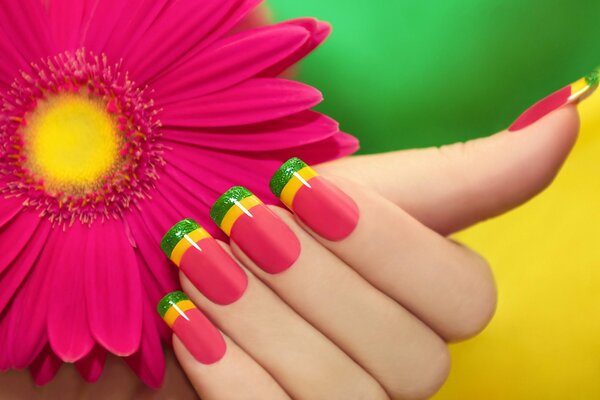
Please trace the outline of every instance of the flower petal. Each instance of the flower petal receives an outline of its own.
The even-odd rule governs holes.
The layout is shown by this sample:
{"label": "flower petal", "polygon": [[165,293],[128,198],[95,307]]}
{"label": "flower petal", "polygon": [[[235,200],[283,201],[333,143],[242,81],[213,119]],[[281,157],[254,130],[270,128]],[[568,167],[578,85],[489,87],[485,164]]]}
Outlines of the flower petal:
{"label": "flower petal", "polygon": [[163,105],[164,110],[159,117],[165,126],[184,127],[222,127],[257,123],[285,117],[309,109],[322,101],[322,96],[319,91],[309,86],[298,82],[273,78],[258,78],[249,80],[229,89],[195,99],[186,100]]}
{"label": "flower petal", "polygon": [[130,357],[125,358],[126,362],[135,373],[139,376],[142,381],[151,388],[156,389],[160,388],[163,382],[165,373],[165,360],[162,347],[156,326],[164,325],[151,305],[146,300],[144,310],[144,333],[139,350]]}
{"label": "flower petal", "polygon": [[104,348],[120,356],[132,355],[139,347],[141,338],[142,318],[142,291],[137,261],[132,247],[125,233],[123,222],[110,219],[94,225],[88,241],[85,274],[86,303],[90,327],[93,336]]}
{"label": "flower petal", "polygon": [[2,230],[2,240],[0,240],[0,312],[4,309],[15,293],[27,276],[41,253],[51,228],[47,221],[42,221],[39,217],[29,212],[21,214]]}
{"label": "flower petal", "polygon": [[71,227],[67,228],[65,232],[61,232],[62,238],[62,244],[54,260],[52,285],[52,291],[48,308],[48,339],[53,350],[64,362],[74,362],[80,360],[90,352],[94,345],[94,341],[89,328],[87,310],[85,304],[86,295],[84,285],[84,274],[87,256],[86,244],[89,240],[89,233],[90,227],[76,223]]}
{"label": "flower petal", "polygon": [[310,144],[285,151],[279,151],[269,154],[283,161],[288,160],[290,152],[295,156],[300,158],[309,164],[313,165],[341,158],[355,153],[359,148],[359,141],[355,137],[343,132],[338,133],[321,142]]}
{"label": "flower petal", "polygon": [[75,363],[75,367],[84,380],[89,383],[95,383],[100,377],[104,368],[107,353],[106,350],[101,347],[96,345],[86,356]]}
{"label": "flower petal", "polygon": [[7,341],[7,347],[12,353],[13,367],[19,369],[25,368],[31,364],[37,355],[47,343],[46,328],[48,303],[51,286],[47,283],[51,280],[52,274],[53,257],[61,244],[61,237],[60,232],[52,232],[48,237],[37,261],[26,281],[11,302],[9,311],[11,316],[9,321],[10,331]]}
{"label": "flower petal", "polygon": [[[137,254],[140,265],[145,264],[145,268],[140,269],[140,273],[143,286],[146,293],[145,302],[154,306],[158,304],[165,294],[180,289],[177,269],[170,265],[165,265],[166,258],[162,252],[158,256],[153,258],[148,255],[144,258]],[[153,328],[158,332],[160,339],[166,342],[170,341],[172,331],[160,318]],[[157,271],[166,270],[163,272],[175,277],[175,279],[161,280]],[[160,247],[158,243],[151,247]],[[151,312],[155,313],[154,307]]]}
{"label": "flower petal", "polygon": [[277,76],[304,58],[322,44],[331,33],[331,26],[327,23],[311,18],[302,18],[283,22],[280,25],[298,26],[302,27],[310,32],[310,38],[305,43],[305,44],[287,57],[263,72],[260,75],[270,77]]}
{"label": "flower petal", "polygon": [[[161,182],[160,190],[163,195],[168,196],[172,194],[174,189],[170,185],[178,185],[192,192],[198,192],[190,196],[194,201],[210,208],[220,195],[234,185],[248,186],[259,198],[262,193],[271,193],[268,189],[268,180],[278,166],[278,161],[270,158],[262,159],[262,154],[254,159],[243,153],[229,153],[190,147],[174,143],[171,147],[173,151],[164,154],[164,158],[173,169],[165,169],[165,173],[169,175],[174,179],[166,179]],[[177,174],[183,175],[192,179],[194,183],[182,185]]]}
{"label": "flower petal", "polygon": [[[34,234],[42,220],[37,214],[28,210],[20,213],[15,217],[10,219],[2,228],[3,240],[0,240],[0,274],[18,257],[22,254],[24,249],[31,245],[32,239],[35,240],[38,236]],[[3,281],[0,277],[0,289]]]}
{"label": "flower petal", "polygon": [[[177,209],[195,213],[184,216],[197,218],[211,233],[215,233],[205,214],[220,194],[234,185],[246,186],[265,202],[275,204],[279,202],[268,189],[268,182],[271,176],[284,161],[294,156],[300,157],[311,164],[316,164],[345,156],[353,153],[359,148],[357,139],[345,133],[338,132],[324,140],[306,145],[257,154],[253,157],[251,153],[218,152],[210,149],[194,148],[176,143],[171,144],[172,151],[165,152],[164,157],[167,164],[163,173],[169,177],[161,180],[159,190],[167,200],[166,207],[173,206]],[[188,195],[181,195],[182,190],[186,191]]]}
{"label": "flower petal", "polygon": [[124,15],[131,19],[133,7],[138,7],[144,2],[138,1],[106,0],[94,0],[94,4],[87,8],[87,12],[84,16],[79,35],[79,44],[83,47],[98,54],[104,52],[106,46],[110,35],[122,28],[122,25],[118,24],[120,18]]}
{"label": "flower petal", "polygon": [[272,151],[305,145],[323,140],[339,132],[338,123],[325,115],[310,111],[305,111],[287,117],[259,124],[225,128],[201,129],[166,129],[162,131],[164,140],[188,145],[196,147],[211,148],[219,150],[227,150],[251,152]]}
{"label": "flower petal", "polygon": [[[172,206],[166,202],[157,190],[152,201],[155,207],[144,212],[135,210],[125,216],[137,243],[137,255],[140,268],[140,274],[143,287],[146,294],[145,301],[155,306],[165,294],[178,289],[179,285],[178,271],[160,249],[160,240],[165,233],[173,224],[181,219]],[[168,341],[172,332],[160,319],[154,328],[158,327],[159,336],[164,340]]]}
{"label": "flower petal", "polygon": [[0,89],[4,90],[8,89],[18,74],[19,70],[28,70],[28,62],[19,52],[10,41],[6,39],[6,34],[2,26],[0,26],[0,54],[3,54],[0,58]]}
{"label": "flower petal", "polygon": [[13,47],[19,51],[27,62],[35,62],[52,54],[55,48],[50,41],[50,32],[46,12],[43,7],[42,1],[38,0],[4,0],[0,9],[0,25],[3,31],[3,35],[0,40],[10,42]]}
{"label": "flower petal", "polygon": [[[105,45],[103,50],[112,61],[116,62],[127,55],[127,49],[138,44],[139,41],[143,38],[145,33],[161,13],[170,0],[152,0],[122,1],[122,7],[121,12],[114,29],[110,32],[103,32],[110,35],[108,39],[104,39]],[[105,29],[104,20],[102,17],[105,14],[100,13],[94,22],[92,31]],[[110,14],[111,11],[111,4],[120,0],[109,0],[106,5]],[[112,9],[118,12],[119,8],[118,6]],[[100,31],[98,34],[103,35]]]}
{"label": "flower petal", "polygon": [[94,6],[90,0],[80,0],[76,1],[66,0],[50,0],[48,3],[48,17],[54,43],[56,43],[57,49],[60,52],[67,50],[72,51],[80,47],[80,41],[82,26],[85,16],[90,14],[90,8]]}
{"label": "flower petal", "polygon": [[[219,39],[240,32],[237,29],[241,23],[244,23],[248,17],[258,9],[263,0],[237,0],[225,19],[220,22],[216,27],[205,36],[201,42],[187,53],[180,56],[177,60],[173,60],[163,72],[168,73],[171,68],[176,68],[185,63],[190,59],[196,57],[214,42]],[[153,76],[158,76],[158,73]]]}
{"label": "flower petal", "polygon": [[21,211],[23,209],[22,200],[15,198],[0,198],[0,228],[4,227],[7,224],[13,220]]}
{"label": "flower petal", "polygon": [[243,19],[232,28],[227,34],[230,35],[236,34],[240,32],[262,26],[265,26],[270,24],[273,18],[272,12],[270,7],[267,4],[263,3],[257,7],[246,15],[245,15]]}
{"label": "flower petal", "polygon": [[124,65],[138,83],[145,83],[204,41],[209,33],[226,21],[231,19],[239,21],[244,15],[238,15],[239,8],[247,3],[255,3],[251,0],[205,0],[201,2],[180,0],[181,1],[173,1],[164,8],[153,23],[143,34],[143,40],[136,41],[135,46],[131,46],[124,61]]}
{"label": "flower petal", "polygon": [[[216,237],[223,238],[220,231],[208,217],[208,212],[211,206],[221,194],[234,185],[246,186],[265,202],[273,204],[278,202],[268,188],[268,182],[271,176],[283,162],[273,158],[259,158],[253,159],[244,154],[222,153],[197,148],[189,152],[189,147],[175,144],[172,151],[164,155],[169,167],[163,172],[171,178],[161,180],[160,191],[170,204],[174,204],[178,209],[187,210],[187,216],[195,219]],[[182,188],[186,191],[187,195],[180,195]]]}
{"label": "flower petal", "polygon": [[62,361],[51,351],[49,347],[47,347],[42,351],[31,365],[29,369],[35,384],[39,386],[42,386],[50,382],[56,375],[62,365]]}
{"label": "flower petal", "polygon": [[202,95],[224,89],[256,75],[287,57],[303,45],[309,39],[309,32],[300,26],[281,25],[271,26],[249,30],[216,42],[205,50],[176,68],[172,68],[152,83],[158,104],[198,97]]}
{"label": "flower petal", "polygon": [[[179,285],[177,270],[160,249],[160,240],[172,225],[184,217],[175,214],[172,206],[165,202],[163,197],[156,192],[152,201],[154,207],[144,212],[135,210],[127,214],[126,218],[131,228],[132,233],[136,240],[138,248],[137,254],[140,258],[138,262],[140,266],[142,283],[149,297],[157,303],[165,294],[176,289]],[[150,274],[152,280],[146,278]]]}

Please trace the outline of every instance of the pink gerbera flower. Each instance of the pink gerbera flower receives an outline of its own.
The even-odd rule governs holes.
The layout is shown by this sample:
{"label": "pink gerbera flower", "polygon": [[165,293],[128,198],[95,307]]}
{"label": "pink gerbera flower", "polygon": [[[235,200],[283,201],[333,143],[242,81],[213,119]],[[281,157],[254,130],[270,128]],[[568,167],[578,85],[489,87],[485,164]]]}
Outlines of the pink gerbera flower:
{"label": "pink gerbera flower", "polygon": [[329,33],[328,25],[309,18],[258,28],[240,30],[241,21],[260,0],[5,0],[0,9],[0,237],[0,370],[29,367],[38,385],[50,381],[63,362],[73,362],[88,382],[99,378],[107,351],[122,356],[146,384],[160,386],[165,368],[160,341],[169,342],[169,333],[153,310],[159,298],[178,287],[176,271],[162,254],[158,242],[169,226],[185,217],[193,217],[217,234],[206,212],[215,199],[233,184],[248,186],[262,198],[275,200],[268,191],[268,178],[283,160],[296,155],[313,164],[354,152],[358,145],[353,138],[340,132],[335,121],[308,109],[321,102],[321,94],[311,87],[276,77],[316,48]]}

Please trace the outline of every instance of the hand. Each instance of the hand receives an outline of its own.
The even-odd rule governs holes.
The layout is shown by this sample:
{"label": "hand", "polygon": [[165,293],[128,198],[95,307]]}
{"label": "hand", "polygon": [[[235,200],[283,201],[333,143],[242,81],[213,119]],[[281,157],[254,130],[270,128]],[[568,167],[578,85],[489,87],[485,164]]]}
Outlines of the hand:
{"label": "hand", "polygon": [[[301,255],[287,271],[273,275],[263,270],[233,238],[231,247],[221,244],[245,269],[249,284],[239,299],[227,306],[215,304],[181,274],[184,291],[225,335],[226,351],[217,363],[203,364],[186,347],[197,353],[198,349],[174,336],[174,349],[179,362],[202,399],[274,399],[281,398],[334,399],[427,398],[439,388],[446,377],[450,362],[445,342],[467,339],[481,330],[491,319],[497,298],[490,270],[481,257],[443,236],[506,211],[531,198],[550,183],[575,142],[579,122],[574,107],[565,107],[526,129],[438,149],[413,150],[377,155],[353,157],[315,167],[319,173],[353,199],[359,210],[358,226],[345,240],[327,241],[283,208],[271,207],[301,242]],[[188,398],[191,392],[170,357],[165,385],[157,394],[139,387],[137,379],[112,357],[100,381],[93,386],[81,384],[72,368],[63,368],[57,379],[47,386],[33,390],[21,372],[0,375],[1,398],[32,398],[36,393],[62,399],[83,397],[93,392],[118,397]]]}
{"label": "hand", "polygon": [[[239,299],[226,307],[212,302],[181,273],[181,285],[194,303],[209,316],[213,323],[226,335],[223,359],[208,365],[197,361],[198,349],[189,339],[203,340],[186,332],[185,322],[178,329],[185,342],[174,336],[174,348],[178,359],[202,399],[268,398],[327,399],[416,399],[430,397],[445,382],[450,362],[445,342],[467,339],[480,331],[491,320],[497,296],[490,271],[482,257],[442,236],[506,211],[531,198],[550,183],[574,143],[579,126],[575,108],[568,106],[522,131],[501,133],[486,139],[446,147],[349,158],[316,167],[326,179],[346,194],[336,198],[341,208],[350,207],[343,196],[352,198],[359,212],[358,225],[349,236],[341,240],[326,240],[322,236],[336,233],[321,223],[325,220],[335,227],[343,226],[351,210],[338,214],[338,221],[324,214],[321,221],[309,218],[306,208],[301,220],[279,207],[270,207],[300,241],[301,252],[290,268],[280,273],[266,273],[276,256],[295,258],[279,246],[294,248],[293,240],[279,227],[277,237],[264,236],[258,220],[232,236],[231,248],[221,244],[243,266],[248,277],[248,286]],[[259,239],[269,243],[273,257],[260,258],[254,251]],[[223,355],[207,354],[200,348],[200,358]]]}

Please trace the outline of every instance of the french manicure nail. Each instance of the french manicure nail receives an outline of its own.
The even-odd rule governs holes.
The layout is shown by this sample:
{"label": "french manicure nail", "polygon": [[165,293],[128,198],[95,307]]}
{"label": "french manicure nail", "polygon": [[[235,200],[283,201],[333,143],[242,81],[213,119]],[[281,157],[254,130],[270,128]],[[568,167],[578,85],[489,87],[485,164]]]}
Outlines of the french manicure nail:
{"label": "french manicure nail", "polygon": [[292,158],[283,164],[272,177],[270,187],[273,193],[293,212],[316,233],[326,239],[333,241],[339,241],[349,236],[357,226],[359,218],[359,211],[355,202],[348,196],[332,184],[317,174],[314,170],[301,160],[297,158]]}
{"label": "french manicure nail", "polygon": [[233,303],[241,297],[247,287],[248,281],[247,275],[241,268],[218,243],[211,235],[192,219],[184,219],[173,226],[165,235],[161,241],[161,249],[183,272],[200,292],[216,304],[225,305]]}
{"label": "french manicure nail", "polygon": [[554,93],[543,99],[524,112],[509,128],[510,132],[518,131],[531,125],[550,113],[568,104],[576,104],[584,100],[588,97],[597,89],[600,79],[600,69],[594,71],[585,77],[570,85]]}
{"label": "french manicure nail", "polygon": [[218,361],[225,355],[226,349],[226,344],[222,335],[219,331],[188,298],[183,292],[176,291],[168,294],[159,302],[157,309],[160,315],[167,324],[174,332],[183,343],[190,353],[200,362],[204,364],[212,364]]}
{"label": "french manicure nail", "polygon": [[241,249],[250,259],[266,272],[274,274],[287,270],[298,259],[300,252],[300,244],[298,239],[291,229],[281,219],[246,188],[236,186],[224,193],[215,203],[210,211],[210,215],[213,220]]}

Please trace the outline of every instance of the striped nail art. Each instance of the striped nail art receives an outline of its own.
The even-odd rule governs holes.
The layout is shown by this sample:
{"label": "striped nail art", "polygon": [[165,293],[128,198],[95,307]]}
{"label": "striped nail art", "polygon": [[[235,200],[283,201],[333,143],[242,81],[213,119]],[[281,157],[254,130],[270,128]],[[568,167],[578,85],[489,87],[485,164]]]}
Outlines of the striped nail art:
{"label": "striped nail art", "polygon": [[251,192],[245,188],[236,186],[224,193],[215,203],[211,209],[210,215],[213,220],[241,249],[244,253],[262,269],[270,273],[279,273],[288,269],[297,259],[300,253],[300,243],[291,229],[272,211],[267,207]]}
{"label": "striped nail art", "polygon": [[531,125],[550,113],[568,104],[573,104],[581,102],[591,95],[597,88],[600,82],[600,69],[597,69],[585,77],[580,79],[574,83],[548,96],[537,103],[523,113],[510,127],[508,131],[517,131],[525,128]]}
{"label": "striped nail art", "polygon": [[198,361],[204,364],[211,364],[217,362],[225,355],[226,349],[226,344],[222,335],[219,331],[200,311],[189,299],[183,292],[176,291],[168,294],[159,302],[157,309],[160,315],[167,324],[181,340],[188,350]]}
{"label": "striped nail art", "polygon": [[359,216],[358,208],[352,199],[316,173],[312,168],[298,158],[292,158],[286,162],[276,171],[271,180],[270,185],[271,191],[292,211],[316,233],[328,240],[337,241],[344,239],[352,233],[358,224]]}
{"label": "striped nail art", "polygon": [[210,211],[210,215],[213,220],[227,236],[231,236],[231,232],[234,225],[243,214],[252,217],[251,211],[255,206],[263,205],[262,201],[246,188],[239,186],[231,188],[226,192],[215,202]]}
{"label": "striped nail art", "polygon": [[247,287],[248,279],[246,274],[235,261],[230,257],[210,234],[192,219],[184,219],[176,224],[166,233],[161,242],[161,249],[184,273],[196,287],[210,300],[221,305],[231,304],[240,298]]}
{"label": "striped nail art", "polygon": [[160,246],[164,253],[179,267],[180,267],[182,257],[189,249],[197,244],[204,239],[213,238],[210,234],[192,219],[184,219],[173,226],[165,235],[161,241]]}

